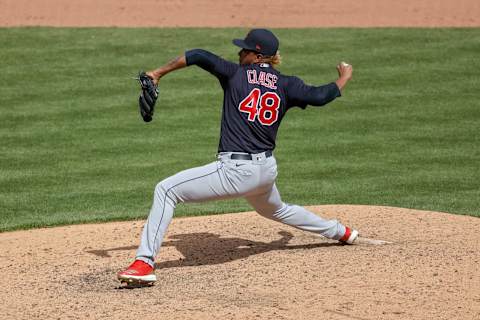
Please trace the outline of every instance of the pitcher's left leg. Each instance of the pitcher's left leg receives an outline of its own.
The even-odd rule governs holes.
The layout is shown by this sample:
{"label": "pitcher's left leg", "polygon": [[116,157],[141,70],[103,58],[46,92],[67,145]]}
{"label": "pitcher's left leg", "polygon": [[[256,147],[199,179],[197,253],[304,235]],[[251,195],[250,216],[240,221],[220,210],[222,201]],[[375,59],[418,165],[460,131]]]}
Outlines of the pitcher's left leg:
{"label": "pitcher's left leg", "polygon": [[343,238],[346,234],[350,230],[336,220],[326,220],[298,205],[293,205],[282,202],[279,192],[275,184],[273,184],[271,189],[256,195],[246,197],[246,199],[254,208],[257,212],[263,216],[303,230],[319,234],[325,237],[336,240],[347,240]]}
{"label": "pitcher's left leg", "polygon": [[137,252],[137,259],[154,266],[154,259],[159,251],[168,227],[173,217],[175,208],[179,202],[199,202],[211,200],[219,200],[234,197],[235,193],[225,182],[223,167],[221,163],[217,161],[204,166],[188,169],[180,172],[162,181],[156,185],[152,205],[149,216],[142,233],[141,242]]}
{"label": "pitcher's left leg", "polygon": [[126,270],[119,272],[117,276],[120,281],[130,285],[135,284],[150,284],[156,281],[156,277],[154,273],[154,260],[160,248],[168,227],[172,219],[176,205],[180,202],[188,202],[214,200],[218,200],[235,196],[234,190],[229,188],[229,185],[225,183],[224,173],[220,162],[216,161],[207,165],[182,171],[158,183],[155,189],[153,202],[147,222],[146,222],[142,233],[140,245],[137,251],[136,260]]}

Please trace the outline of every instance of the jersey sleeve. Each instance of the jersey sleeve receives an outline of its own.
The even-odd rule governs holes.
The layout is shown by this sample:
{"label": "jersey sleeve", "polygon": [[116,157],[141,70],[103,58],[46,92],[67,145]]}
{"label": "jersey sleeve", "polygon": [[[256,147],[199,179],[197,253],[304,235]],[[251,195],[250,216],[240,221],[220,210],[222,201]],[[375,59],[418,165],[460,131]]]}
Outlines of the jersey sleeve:
{"label": "jersey sleeve", "polygon": [[223,80],[231,78],[239,68],[239,65],[228,61],[223,59],[216,55],[208,51],[201,49],[195,49],[186,51],[185,55],[187,64],[187,66],[196,65],[205,70],[216,76],[219,80]]}
{"label": "jersey sleeve", "polygon": [[307,105],[316,106],[322,106],[341,96],[340,90],[339,89],[335,82],[320,86],[312,86],[305,84],[302,80],[297,77],[289,77],[287,87],[287,108],[297,106],[303,109],[305,109]]}

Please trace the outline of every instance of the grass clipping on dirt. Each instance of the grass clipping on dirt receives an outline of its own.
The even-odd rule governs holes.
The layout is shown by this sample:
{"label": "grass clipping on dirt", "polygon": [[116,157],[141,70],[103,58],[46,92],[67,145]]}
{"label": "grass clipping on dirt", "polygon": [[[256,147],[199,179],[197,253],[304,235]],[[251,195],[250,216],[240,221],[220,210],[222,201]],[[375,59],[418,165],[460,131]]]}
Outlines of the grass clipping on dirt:
{"label": "grass clipping on dirt", "polygon": [[[236,62],[238,49],[231,44],[231,39],[245,36],[245,29],[3,28],[0,32],[0,42],[10,44],[0,48],[2,63],[0,95],[0,141],[0,231],[42,226],[99,221],[144,218],[148,213],[155,184],[178,171],[213,161],[217,150],[222,100],[222,91],[216,79],[196,66],[167,75],[160,83],[161,95],[153,122],[144,124],[137,111],[138,84],[132,79],[139,70],[157,67],[191,48],[203,48]],[[344,59],[354,66],[354,78],[348,85],[341,98],[322,108],[294,109],[288,112],[280,128],[275,155],[279,164],[278,186],[285,202],[304,204],[359,204],[384,205],[479,215],[480,183],[478,170],[480,113],[478,86],[480,61],[476,58],[480,45],[480,29],[299,29],[295,30],[274,30],[280,38],[280,50],[283,57],[280,72],[301,77],[306,83],[320,85],[336,80],[335,64]],[[177,215],[229,212],[251,210],[243,200],[178,206]]]}

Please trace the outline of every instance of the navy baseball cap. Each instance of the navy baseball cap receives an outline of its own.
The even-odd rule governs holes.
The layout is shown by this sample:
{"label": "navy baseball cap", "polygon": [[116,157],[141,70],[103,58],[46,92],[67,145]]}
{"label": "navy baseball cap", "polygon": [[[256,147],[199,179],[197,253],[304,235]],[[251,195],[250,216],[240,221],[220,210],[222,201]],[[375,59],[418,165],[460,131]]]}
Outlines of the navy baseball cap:
{"label": "navy baseball cap", "polygon": [[270,31],[266,29],[252,29],[243,40],[241,39],[233,39],[233,44],[241,48],[260,53],[267,56],[271,56],[275,55],[277,51],[279,46],[279,42],[276,36]]}

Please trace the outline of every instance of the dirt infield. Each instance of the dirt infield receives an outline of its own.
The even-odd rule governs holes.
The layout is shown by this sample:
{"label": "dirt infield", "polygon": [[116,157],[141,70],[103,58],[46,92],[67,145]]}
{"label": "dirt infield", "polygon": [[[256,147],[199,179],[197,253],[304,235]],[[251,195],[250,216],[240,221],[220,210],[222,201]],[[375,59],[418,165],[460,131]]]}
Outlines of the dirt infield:
{"label": "dirt infield", "polygon": [[[388,245],[377,246],[365,244],[346,246],[266,220],[253,212],[204,217],[174,219],[159,257],[156,272],[159,282],[153,287],[128,290],[121,288],[114,275],[133,260],[143,221],[84,225],[4,233],[0,234],[0,268],[4,284],[0,294],[0,319],[141,319],[145,318],[178,319],[425,319],[480,319],[480,219],[443,213],[384,207],[354,206],[319,206],[309,208],[325,217],[335,217],[356,228],[366,237],[391,241]],[[357,27],[387,26],[468,27],[480,26],[480,0],[437,1],[389,0],[286,1],[280,0],[267,4],[268,10],[251,10],[259,3],[247,0],[241,2],[178,0],[119,0],[83,1],[43,0],[0,0],[0,26],[186,26],[223,27],[229,26],[310,27],[350,26]]]}
{"label": "dirt infield", "polygon": [[267,26],[272,28],[289,27],[323,27],[344,26],[359,27],[392,26],[435,27],[442,26],[467,27],[480,26],[480,0],[343,0],[329,1],[297,1],[281,0],[262,2],[264,9],[259,9],[259,2],[251,0],[235,1],[207,0],[144,0],[140,1],[124,0],[74,0],[70,1],[60,0],[0,0],[0,26],[128,26],[195,27]]}
{"label": "dirt infield", "polygon": [[347,246],[270,221],[254,213],[243,213],[214,216],[174,219],[159,257],[157,268],[158,285],[148,288],[122,290],[114,278],[115,272],[127,265],[134,255],[142,225],[141,221],[73,226],[6,233],[0,234],[0,267],[3,277],[4,289],[0,291],[2,306],[2,319],[119,319],[152,317],[162,319],[443,319],[480,319],[479,233],[480,219],[450,214],[383,207],[349,206],[320,206],[310,208],[321,216],[334,217],[361,230],[364,236],[391,241],[392,244],[379,246],[367,245]]}

